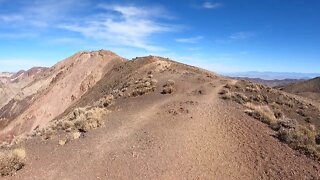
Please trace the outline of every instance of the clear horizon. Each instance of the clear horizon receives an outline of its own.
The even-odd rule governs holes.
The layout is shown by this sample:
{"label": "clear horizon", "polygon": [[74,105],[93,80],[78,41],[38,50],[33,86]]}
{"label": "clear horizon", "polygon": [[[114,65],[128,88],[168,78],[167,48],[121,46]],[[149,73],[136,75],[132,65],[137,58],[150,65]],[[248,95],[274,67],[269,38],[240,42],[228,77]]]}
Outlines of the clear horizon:
{"label": "clear horizon", "polygon": [[319,51],[320,39],[318,35],[320,28],[318,21],[320,17],[320,1],[312,0],[307,2],[299,0],[293,1],[284,0],[279,2],[271,0],[256,1],[252,0],[240,1],[232,0],[210,1],[198,1],[194,0],[182,1],[156,1],[150,2],[143,0],[134,2],[130,1],[70,0],[63,1],[45,0],[16,1],[0,0],[0,72],[13,72],[23,69],[28,69],[34,66],[51,66],[79,51],[104,49],[113,51],[119,55],[129,59],[139,56],[156,55],[167,57],[180,62],[196,66],[220,73],[257,71],[262,72],[271,72],[320,73],[320,55]]}

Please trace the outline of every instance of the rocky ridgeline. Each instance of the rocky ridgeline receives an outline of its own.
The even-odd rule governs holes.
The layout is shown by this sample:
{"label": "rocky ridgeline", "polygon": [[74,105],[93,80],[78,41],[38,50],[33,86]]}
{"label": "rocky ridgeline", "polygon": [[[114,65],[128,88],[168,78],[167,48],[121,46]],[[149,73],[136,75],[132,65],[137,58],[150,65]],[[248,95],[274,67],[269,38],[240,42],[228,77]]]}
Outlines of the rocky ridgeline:
{"label": "rocky ridgeline", "polygon": [[[119,86],[121,88],[111,90],[111,93],[104,96],[90,105],[88,105],[85,107],[78,107],[73,110],[62,118],[55,119],[49,123],[49,125],[44,128],[36,127],[31,133],[25,134],[15,137],[11,143],[2,142],[1,148],[9,148],[14,145],[17,145],[31,138],[40,137],[44,140],[50,139],[56,135],[60,132],[68,133],[69,140],[76,139],[83,136],[83,134],[93,129],[95,129],[104,125],[103,117],[107,115],[110,111],[107,109],[119,98],[132,98],[141,96],[156,91],[158,82],[154,77],[151,70],[144,77],[135,79],[133,78]],[[176,90],[175,81],[170,79],[165,82],[163,86],[160,86],[159,92],[162,94],[173,94]]]}

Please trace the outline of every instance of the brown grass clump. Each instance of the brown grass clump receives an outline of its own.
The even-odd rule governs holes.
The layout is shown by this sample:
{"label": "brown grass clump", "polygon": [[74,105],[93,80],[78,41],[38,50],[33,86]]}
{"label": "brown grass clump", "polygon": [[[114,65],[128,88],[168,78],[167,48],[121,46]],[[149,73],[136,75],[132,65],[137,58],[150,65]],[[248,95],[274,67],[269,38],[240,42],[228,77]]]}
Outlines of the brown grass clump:
{"label": "brown grass clump", "polygon": [[13,175],[15,172],[23,168],[24,164],[24,160],[26,156],[26,153],[24,149],[13,149],[15,150],[0,152],[0,175],[3,176]]}
{"label": "brown grass clump", "polygon": [[247,103],[246,106],[247,107],[251,109],[249,110],[244,111],[250,116],[254,117],[254,118],[259,120],[264,123],[268,124],[272,129],[277,128],[279,122],[275,116],[273,111],[267,106],[265,106],[255,105],[251,103]]}

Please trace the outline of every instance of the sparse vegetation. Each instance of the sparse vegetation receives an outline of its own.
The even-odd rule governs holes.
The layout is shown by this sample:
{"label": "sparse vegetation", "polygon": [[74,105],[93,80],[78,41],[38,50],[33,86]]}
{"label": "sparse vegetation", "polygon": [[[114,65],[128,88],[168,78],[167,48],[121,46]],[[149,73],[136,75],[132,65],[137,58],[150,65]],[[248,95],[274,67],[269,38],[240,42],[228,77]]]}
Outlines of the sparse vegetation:
{"label": "sparse vegetation", "polygon": [[176,90],[175,87],[175,81],[173,80],[168,80],[164,86],[163,84],[163,89],[161,93],[164,94],[171,94]]}
{"label": "sparse vegetation", "polygon": [[22,168],[25,164],[24,165],[24,160],[26,156],[26,153],[24,149],[22,149],[18,148],[20,149],[9,150],[11,151],[7,150],[2,152],[0,152],[0,175],[2,176],[6,176],[14,174],[14,173]]}
{"label": "sparse vegetation", "polygon": [[135,97],[139,96],[152,92],[154,92],[156,88],[157,80],[155,79],[151,79],[153,78],[152,74],[149,74],[148,77],[139,79],[140,80],[135,81],[133,86],[133,90],[130,94],[129,92],[129,96]]}
{"label": "sparse vegetation", "polygon": [[230,100],[232,97],[232,95],[230,91],[226,89],[222,89],[219,93],[221,95],[221,99],[228,100]]}
{"label": "sparse vegetation", "polygon": [[283,127],[278,131],[277,136],[281,141],[287,143],[291,147],[294,149],[301,151],[310,156],[316,159],[320,160],[320,156],[319,149],[316,144],[316,133],[305,126],[297,125],[295,127],[291,128],[285,128]]}
{"label": "sparse vegetation", "polygon": [[[254,118],[268,125],[272,129],[276,131],[276,137],[281,141],[287,144],[294,149],[299,151],[315,159],[320,160],[320,132],[317,133],[317,127],[312,124],[312,115],[307,114],[314,111],[319,112],[315,109],[311,109],[313,105],[306,104],[296,99],[271,88],[266,88],[263,86],[245,81],[241,81],[235,85],[227,84],[219,93],[222,99],[231,100],[243,105],[248,108],[245,113]],[[245,88],[245,92],[240,90]]]}
{"label": "sparse vegetation", "polygon": [[244,111],[249,115],[259,120],[264,123],[268,124],[272,129],[277,128],[278,122],[278,121],[273,112],[268,106],[259,106],[249,103],[247,103],[246,106],[247,107],[251,109],[249,110]]}
{"label": "sparse vegetation", "polygon": [[103,108],[96,107],[94,108],[87,108],[89,109],[83,108],[77,108],[65,117],[59,120],[55,121],[53,125],[52,126],[53,129],[58,129],[64,130],[68,132],[73,131],[81,131],[86,132],[92,129],[94,129],[103,125],[103,118],[102,118],[107,112],[107,110]]}
{"label": "sparse vegetation", "polygon": [[234,101],[238,102],[240,104],[245,104],[250,101],[249,100],[249,99],[245,94],[236,92],[232,97],[233,97]]}

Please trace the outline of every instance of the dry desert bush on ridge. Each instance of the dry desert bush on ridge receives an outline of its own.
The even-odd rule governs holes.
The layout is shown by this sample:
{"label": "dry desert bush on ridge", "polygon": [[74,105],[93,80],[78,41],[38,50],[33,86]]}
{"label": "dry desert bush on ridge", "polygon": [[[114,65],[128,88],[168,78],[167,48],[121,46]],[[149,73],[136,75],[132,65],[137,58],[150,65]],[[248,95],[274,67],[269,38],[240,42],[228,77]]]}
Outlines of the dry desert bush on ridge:
{"label": "dry desert bush on ridge", "polygon": [[26,153],[24,149],[18,148],[17,149],[9,150],[5,150],[1,152],[0,153],[0,175],[2,176],[6,176],[14,174],[17,171],[21,169],[24,165],[24,160],[26,156]]}
{"label": "dry desert bush on ridge", "polygon": [[219,93],[221,98],[225,100],[232,100],[242,105],[246,108],[245,113],[254,118],[266,124],[276,132],[276,137],[282,142],[286,143],[292,148],[301,152],[316,160],[320,160],[320,126],[317,122],[318,115],[320,111],[312,105],[298,100],[275,89],[265,87],[261,85],[242,80],[233,85],[227,84]]}

